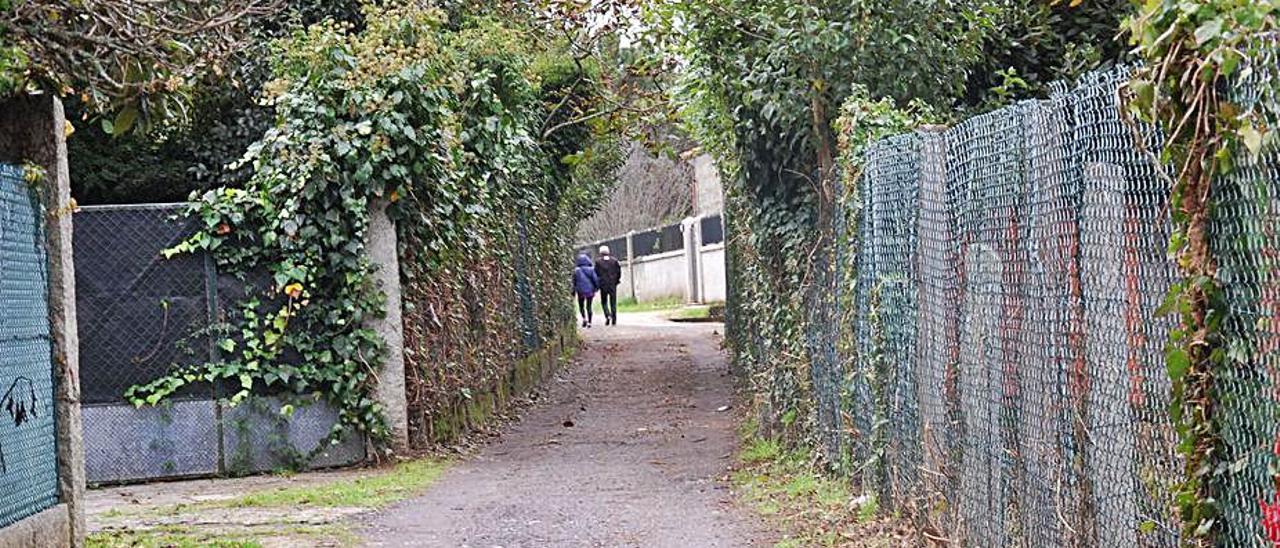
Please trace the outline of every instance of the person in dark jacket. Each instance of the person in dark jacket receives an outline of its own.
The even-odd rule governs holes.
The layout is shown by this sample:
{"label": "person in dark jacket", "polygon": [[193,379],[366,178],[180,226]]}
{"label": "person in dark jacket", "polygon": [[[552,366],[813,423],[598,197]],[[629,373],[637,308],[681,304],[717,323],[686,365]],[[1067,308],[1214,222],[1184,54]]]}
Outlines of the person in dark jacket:
{"label": "person in dark jacket", "polygon": [[599,280],[595,272],[591,259],[584,254],[578,257],[573,275],[573,290],[577,297],[580,314],[582,321],[582,327],[591,327],[593,311],[593,299],[600,286]]}
{"label": "person in dark jacket", "polygon": [[621,267],[619,261],[612,256],[608,246],[600,246],[599,255],[594,264],[594,270],[599,282],[599,288],[601,297],[602,309],[606,317],[606,325],[617,325],[617,289],[621,279]]}

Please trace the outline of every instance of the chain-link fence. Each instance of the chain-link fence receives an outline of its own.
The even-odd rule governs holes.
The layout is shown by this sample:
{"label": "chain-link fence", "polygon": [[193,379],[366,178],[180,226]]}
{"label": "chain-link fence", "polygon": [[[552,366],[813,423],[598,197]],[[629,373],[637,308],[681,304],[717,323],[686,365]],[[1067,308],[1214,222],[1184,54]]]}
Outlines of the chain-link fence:
{"label": "chain-link fence", "polygon": [[43,212],[34,188],[26,182],[21,168],[0,164],[0,529],[52,506],[58,502],[57,461],[53,392],[54,376],[48,302],[48,266],[43,229]]}
{"label": "chain-link fence", "polygon": [[[1271,145],[1257,158],[1244,157],[1242,164],[1229,176],[1215,182],[1211,246],[1218,262],[1218,277],[1223,286],[1228,309],[1222,330],[1226,344],[1226,368],[1218,374],[1215,429],[1225,451],[1218,459],[1227,465],[1213,477],[1225,528],[1224,543],[1231,545],[1280,545],[1280,347],[1280,234],[1280,153]],[[1235,99],[1247,111],[1259,111],[1271,129],[1280,125],[1280,37],[1275,34],[1257,41],[1257,58],[1243,82],[1230,90]]]}
{"label": "chain-link fence", "polygon": [[[1173,491],[1186,475],[1170,417],[1170,385],[1163,358],[1175,318],[1157,312],[1179,274],[1168,254],[1171,181],[1157,159],[1162,135],[1150,126],[1125,119],[1117,98],[1129,71],[1117,69],[1086,76],[1075,89],[1057,88],[1049,99],[1023,102],[940,130],[915,132],[874,143],[866,154],[858,187],[838,209],[834,253],[817,253],[805,331],[816,438],[828,459],[854,472],[885,507],[914,517],[927,537],[972,546],[1175,546],[1181,538]],[[1231,308],[1225,328],[1229,366],[1219,380],[1214,420],[1225,450],[1213,488],[1224,517],[1222,544],[1263,546],[1279,539],[1280,507],[1280,437],[1280,251],[1280,155],[1272,150],[1217,183],[1213,225],[1214,248]],[[730,335],[739,357],[764,358],[777,341],[759,341],[764,326],[752,323],[747,262],[757,260],[758,244],[738,242],[740,213],[730,212]],[[1276,121],[1275,53],[1271,49],[1236,91],[1243,103]]]}
{"label": "chain-link fence", "polygon": [[[193,220],[181,214],[181,204],[149,204],[145,205],[83,207],[75,216],[75,260],[77,272],[77,316],[81,355],[82,402],[88,404],[123,403],[126,390],[133,386],[148,383],[168,373],[175,364],[205,363],[213,355],[207,331],[213,324],[216,299],[216,274],[211,260],[201,254],[179,254],[167,259],[163,252],[194,234],[196,227]],[[213,397],[212,387],[186,390],[179,398]]]}
{"label": "chain-link fence", "polygon": [[1128,72],[1120,70],[1088,76],[1075,90],[1059,90],[1048,100],[1026,102],[967,120],[942,132],[923,132],[884,140],[870,148],[860,189],[857,268],[855,341],[860,354],[846,365],[853,384],[866,384],[871,405],[852,407],[854,414],[872,416],[859,455],[869,487],[891,506],[912,509],[924,528],[966,545],[1175,545],[1178,539],[1169,486],[1180,474],[1168,412],[1169,386],[1162,361],[1171,321],[1154,314],[1177,273],[1166,256],[1169,185],[1146,150],[1159,150],[1158,136],[1151,129],[1123,121],[1116,95]]}

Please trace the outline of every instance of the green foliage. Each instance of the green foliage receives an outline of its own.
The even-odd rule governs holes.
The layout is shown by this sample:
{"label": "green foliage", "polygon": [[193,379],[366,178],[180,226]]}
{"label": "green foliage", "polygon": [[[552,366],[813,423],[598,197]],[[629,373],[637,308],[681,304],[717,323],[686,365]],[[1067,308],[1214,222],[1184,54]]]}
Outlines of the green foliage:
{"label": "green foliage", "polygon": [[413,442],[423,444],[451,434],[445,426],[436,427],[434,418],[449,415],[457,408],[472,407],[507,380],[511,367],[558,335],[573,315],[565,299],[564,276],[574,225],[596,205],[621,157],[613,140],[597,128],[571,123],[548,133],[559,121],[594,108],[599,90],[585,78],[595,69],[574,63],[564,50],[540,48],[536,31],[504,20],[477,16],[460,25],[451,42],[471,60],[466,73],[475,90],[462,107],[467,179],[481,183],[488,197],[467,221],[467,237],[438,240],[432,234],[417,232],[423,222],[409,218],[401,222],[407,364],[410,378],[410,417]]}
{"label": "green foliage", "polygon": [[185,527],[163,527],[156,530],[144,532],[103,531],[90,534],[86,540],[86,546],[90,548],[261,548],[263,544],[246,535],[230,535],[223,533],[197,532]]}
{"label": "green foliage", "polygon": [[1043,93],[1049,84],[1056,81],[1070,81],[1088,71],[1108,65],[1123,57],[1123,42],[1115,39],[1122,18],[1128,11],[1129,0],[1051,0],[1002,3],[988,12],[991,17],[990,31],[983,42],[981,60],[970,72],[966,92],[958,106],[963,110],[987,110],[1007,104],[1010,100]]}
{"label": "green foliage", "polygon": [[741,442],[742,448],[738,454],[739,465],[731,476],[735,493],[751,509],[764,516],[791,538],[777,546],[846,546],[855,539],[863,545],[905,546],[909,541],[886,533],[885,523],[877,523],[879,506],[874,496],[857,496],[857,488],[846,478],[830,477],[812,464],[814,458],[807,449],[786,450],[777,441],[747,435]]}
{"label": "green foliage", "polygon": [[[258,388],[297,394],[320,393],[341,412],[334,439],[351,427],[380,441],[388,435],[381,411],[370,394],[385,351],[382,339],[364,325],[384,313],[384,295],[375,287],[365,249],[373,207],[384,207],[397,224],[401,245],[401,275],[411,304],[437,282],[456,288],[467,263],[510,269],[492,262],[507,258],[513,223],[538,223],[529,238],[537,244],[527,251],[534,285],[547,310],[564,309],[563,276],[552,277],[572,225],[609,178],[583,165],[611,148],[606,140],[596,152],[595,134],[571,123],[554,133],[539,132],[556,112],[546,104],[590,108],[590,86],[558,86],[558,82],[576,77],[572,70],[539,71],[533,53],[517,48],[523,31],[490,20],[455,32],[445,28],[441,10],[412,4],[366,7],[363,29],[325,20],[278,44],[265,100],[275,109],[275,124],[247,153],[254,172],[244,188],[224,188],[203,192],[191,210],[203,229],[172,252],[206,251],[215,255],[220,268],[244,276],[264,276],[270,281],[242,306],[233,336],[222,341],[223,361],[190,366],[129,393],[139,403],[154,403],[192,382],[232,380],[240,388],[230,399],[237,403]],[[511,327],[496,332],[512,336],[520,330]],[[586,158],[568,167],[562,158]]]}
{"label": "green foliage", "polygon": [[1193,544],[1208,544],[1221,529],[1220,507],[1213,486],[1228,469],[1219,462],[1226,452],[1215,425],[1214,402],[1220,401],[1218,378],[1225,374],[1227,347],[1221,328],[1227,310],[1210,241],[1210,222],[1214,180],[1234,169],[1241,154],[1257,155],[1274,137],[1274,130],[1266,122],[1262,110],[1237,103],[1231,94],[1224,91],[1232,79],[1245,77],[1251,69],[1247,60],[1260,40],[1258,34],[1279,28],[1280,3],[1227,0],[1185,2],[1154,0],[1135,4],[1137,11],[1126,23],[1137,53],[1146,61],[1129,86],[1131,111],[1163,127],[1166,141],[1161,157],[1174,168],[1170,213],[1174,227],[1169,248],[1184,276],[1173,286],[1163,308],[1176,314],[1180,324],[1172,330],[1166,354],[1167,368],[1172,385],[1171,416],[1179,438],[1178,450],[1185,458],[1185,476],[1175,491],[1184,535]]}
{"label": "green foliage", "polygon": [[856,226],[861,156],[871,143],[882,138],[1042,91],[1049,81],[1076,74],[1119,55],[1120,45],[1108,40],[1116,28],[1115,0],[1059,2],[922,2],[915,0],[877,0],[870,2],[739,0],[722,1],[662,2],[648,12],[656,27],[670,32],[657,41],[676,51],[686,69],[674,94],[690,133],[716,158],[725,185],[729,276],[733,281],[728,317],[734,361],[749,374],[764,414],[763,431],[773,431],[780,416],[796,416],[795,427],[781,426],[789,438],[804,437],[810,427],[811,356],[803,337],[807,325],[836,323],[838,344],[851,345],[846,322],[807,305],[807,296],[831,291],[852,279],[835,280],[833,265],[844,260],[844,275],[853,276],[857,244],[835,230],[837,225]]}
{"label": "green foliage", "polygon": [[[11,43],[7,33],[0,28],[0,97],[7,96],[20,89],[23,83],[22,73],[26,70],[29,60],[25,53],[18,45]],[[7,16],[13,9],[12,0],[0,0],[0,17]]]}
{"label": "green foliage", "polygon": [[363,23],[359,0],[288,0],[277,13],[261,17],[247,33],[243,46],[232,53],[227,61],[223,79],[202,82],[193,88],[185,119],[145,133],[131,132],[123,134],[108,132],[97,121],[97,108],[73,97],[67,101],[68,120],[77,120],[77,131],[68,138],[68,155],[73,194],[81,204],[178,202],[195,192],[218,186],[244,187],[252,172],[252,165],[236,163],[275,122],[270,108],[257,103],[264,84],[270,77],[271,43],[325,19],[346,22],[358,29]]}
{"label": "green foliage", "polygon": [[[925,9],[911,1],[886,0],[862,4],[842,2],[784,2],[743,0],[705,5],[701,2],[683,2],[670,7],[681,28],[677,48],[690,64],[680,92],[696,138],[720,158],[732,156],[745,191],[758,204],[763,223],[790,253],[802,234],[818,220],[812,211],[825,196],[823,183],[830,180],[835,138],[831,126],[841,104],[860,85],[875,97],[889,96],[904,101],[918,98],[933,105],[947,105],[965,88],[966,70],[979,55],[986,19],[982,6],[975,8],[968,3],[941,3]],[[770,211],[787,211],[785,218],[769,219]]]}

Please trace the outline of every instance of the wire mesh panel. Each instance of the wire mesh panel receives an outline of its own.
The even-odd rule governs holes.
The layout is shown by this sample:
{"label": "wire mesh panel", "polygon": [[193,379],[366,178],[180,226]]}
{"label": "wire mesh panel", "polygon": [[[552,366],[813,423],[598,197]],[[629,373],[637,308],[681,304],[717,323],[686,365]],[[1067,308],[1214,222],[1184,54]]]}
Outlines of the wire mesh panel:
{"label": "wire mesh panel", "polygon": [[1073,144],[1083,180],[1082,243],[1082,289],[1086,318],[1088,372],[1092,388],[1087,417],[1089,449],[1086,462],[1092,478],[1097,540],[1117,539],[1126,545],[1175,546],[1179,536],[1171,485],[1182,473],[1182,464],[1174,450],[1176,439],[1169,417],[1170,387],[1163,356],[1175,318],[1156,312],[1178,274],[1166,251],[1171,229],[1168,203],[1169,185],[1150,152],[1161,148],[1161,137],[1153,127],[1124,122],[1114,92],[1129,77],[1124,70],[1094,75],[1071,95],[1071,107],[1076,129]]}
{"label": "wire mesh panel", "polygon": [[870,160],[864,176],[876,181],[876,187],[866,195],[865,225],[876,237],[864,240],[861,251],[867,260],[858,272],[866,282],[858,286],[867,314],[859,342],[863,351],[861,372],[870,391],[873,406],[869,449],[874,464],[868,475],[882,499],[889,504],[914,493],[919,459],[918,393],[914,388],[915,366],[913,350],[916,333],[916,303],[914,251],[917,225],[919,138],[913,134],[878,142],[868,153]]}
{"label": "wire mesh panel", "polygon": [[958,270],[957,219],[954,203],[960,193],[955,180],[948,178],[944,160],[947,155],[947,140],[939,133],[922,134],[918,200],[916,260],[918,303],[916,374],[917,398],[920,408],[920,431],[921,509],[939,509],[918,514],[924,529],[937,532],[951,531],[954,526],[954,513],[949,504],[955,498],[955,465],[959,456],[959,417],[955,394],[956,367],[960,348],[958,303],[961,277]]}
{"label": "wire mesh panel", "polygon": [[[194,233],[193,220],[181,214],[181,206],[168,205],[84,207],[76,214],[74,227],[77,292],[77,317],[81,354],[82,401],[87,404],[121,403],[128,387],[147,383],[167,373],[176,364],[203,363],[210,358],[206,329],[210,326],[210,290],[211,268],[203,255],[179,254],[167,259],[163,253]],[[184,397],[211,397],[207,386],[200,392],[185,392]]]}
{"label": "wire mesh panel", "polygon": [[48,312],[48,266],[42,227],[43,213],[34,189],[24,179],[22,169],[0,164],[0,320],[0,529],[54,505],[58,498],[53,390],[52,343]]}
{"label": "wire mesh panel", "polygon": [[949,132],[948,175],[957,179],[964,192],[958,219],[964,289],[959,316],[963,330],[957,368],[957,394],[963,429],[959,468],[958,525],[970,545],[999,545],[1007,533],[1018,525],[1015,477],[1017,473],[1014,455],[1017,415],[1014,398],[1019,390],[1017,337],[1020,333],[1025,301],[1021,291],[1025,282],[1024,227],[1020,214],[1025,210],[1026,182],[1022,172],[1023,106],[968,120]]}
{"label": "wire mesh panel", "polygon": [[[1221,401],[1215,402],[1216,425],[1229,467],[1214,476],[1216,491],[1223,493],[1218,502],[1225,522],[1224,543],[1239,546],[1270,546],[1280,542],[1280,343],[1280,213],[1280,155],[1273,146],[1255,159],[1243,153],[1240,167],[1215,185],[1212,247],[1218,259],[1218,275],[1229,310],[1223,329],[1227,343],[1226,366],[1217,380]],[[1280,122],[1277,83],[1280,71],[1275,35],[1258,41],[1256,54],[1245,81],[1232,91],[1244,109],[1259,112],[1271,127]]]}
{"label": "wire mesh panel", "polygon": [[840,259],[825,254],[815,258],[812,273],[814,280],[810,286],[806,298],[807,323],[810,327],[804,332],[806,349],[810,357],[810,380],[816,400],[814,410],[817,433],[824,456],[829,463],[841,463],[841,430],[840,385],[844,376],[842,365],[838,358],[837,346],[841,320],[840,309],[841,300],[836,294],[841,288]]}

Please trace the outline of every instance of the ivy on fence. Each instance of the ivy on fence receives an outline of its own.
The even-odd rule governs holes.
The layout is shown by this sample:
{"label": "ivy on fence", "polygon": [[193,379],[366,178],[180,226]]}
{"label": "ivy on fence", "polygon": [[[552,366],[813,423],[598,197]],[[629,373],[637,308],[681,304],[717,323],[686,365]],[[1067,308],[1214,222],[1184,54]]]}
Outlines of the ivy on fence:
{"label": "ivy on fence", "polygon": [[265,100],[275,108],[277,124],[245,156],[255,171],[245,189],[216,189],[199,196],[190,213],[200,218],[202,230],[172,252],[210,251],[223,269],[247,279],[268,277],[232,320],[232,335],[222,340],[222,361],[192,365],[130,392],[138,403],[155,403],[189,383],[235,381],[234,403],[262,389],[289,394],[320,393],[340,411],[333,439],[353,429],[381,442],[389,435],[380,407],[370,395],[387,348],[365,322],[384,313],[385,298],[371,277],[376,268],[364,253],[373,207],[386,207],[398,230],[406,307],[407,359],[416,402],[427,414],[455,395],[492,380],[518,351],[513,341],[541,337],[567,316],[560,268],[573,227],[601,188],[620,154],[596,129],[574,121],[593,106],[598,90],[563,51],[538,47],[527,29],[493,20],[465,21],[454,30],[446,29],[443,13],[427,6],[367,6],[361,31],[326,21],[279,43]]}

